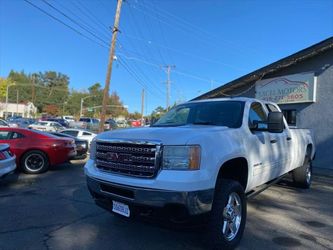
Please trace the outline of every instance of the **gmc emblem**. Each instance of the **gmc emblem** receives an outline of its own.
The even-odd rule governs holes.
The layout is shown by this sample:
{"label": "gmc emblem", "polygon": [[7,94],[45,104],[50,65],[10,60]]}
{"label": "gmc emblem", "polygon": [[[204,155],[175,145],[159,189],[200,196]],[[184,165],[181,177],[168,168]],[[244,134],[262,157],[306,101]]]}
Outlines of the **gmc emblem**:
{"label": "gmc emblem", "polygon": [[119,162],[119,161],[123,162],[127,162],[131,161],[131,155],[129,154],[123,154],[112,152],[108,152],[106,155],[106,159],[109,161],[115,161]]}

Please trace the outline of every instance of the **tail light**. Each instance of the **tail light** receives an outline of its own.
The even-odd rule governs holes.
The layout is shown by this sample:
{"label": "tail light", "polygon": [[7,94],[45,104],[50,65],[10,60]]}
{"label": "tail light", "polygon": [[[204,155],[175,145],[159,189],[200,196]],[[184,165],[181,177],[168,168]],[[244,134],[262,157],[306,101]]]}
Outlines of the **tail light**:
{"label": "tail light", "polygon": [[7,159],[7,158],[4,152],[0,152],[0,160],[3,160]]}
{"label": "tail light", "polygon": [[13,156],[13,155],[9,150],[7,151],[0,151],[0,160],[4,160],[9,158]]}

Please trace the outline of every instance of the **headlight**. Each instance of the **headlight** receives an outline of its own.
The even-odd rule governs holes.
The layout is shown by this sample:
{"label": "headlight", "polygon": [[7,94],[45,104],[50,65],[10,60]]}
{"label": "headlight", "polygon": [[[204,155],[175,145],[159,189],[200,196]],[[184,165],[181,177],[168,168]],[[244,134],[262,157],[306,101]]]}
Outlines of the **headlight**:
{"label": "headlight", "polygon": [[201,149],[199,145],[193,145],[189,146],[164,146],[163,151],[163,156],[162,167],[163,169],[176,170],[196,170],[200,169],[200,161]]}
{"label": "headlight", "polygon": [[95,160],[96,150],[96,141],[94,138],[91,142],[90,147],[90,159]]}

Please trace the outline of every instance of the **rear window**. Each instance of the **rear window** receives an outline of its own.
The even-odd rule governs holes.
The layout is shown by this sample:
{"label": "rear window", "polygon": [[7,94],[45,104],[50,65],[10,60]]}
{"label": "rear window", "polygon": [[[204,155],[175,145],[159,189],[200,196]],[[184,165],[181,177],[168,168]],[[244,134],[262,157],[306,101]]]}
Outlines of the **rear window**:
{"label": "rear window", "polygon": [[47,122],[37,122],[36,125],[46,126],[50,123]]}
{"label": "rear window", "polygon": [[76,137],[77,137],[78,133],[78,131],[72,130],[67,130],[60,132],[62,133]]}
{"label": "rear window", "polygon": [[31,132],[45,136],[53,138],[57,138],[58,137],[54,135],[49,133],[38,130],[32,130]]}

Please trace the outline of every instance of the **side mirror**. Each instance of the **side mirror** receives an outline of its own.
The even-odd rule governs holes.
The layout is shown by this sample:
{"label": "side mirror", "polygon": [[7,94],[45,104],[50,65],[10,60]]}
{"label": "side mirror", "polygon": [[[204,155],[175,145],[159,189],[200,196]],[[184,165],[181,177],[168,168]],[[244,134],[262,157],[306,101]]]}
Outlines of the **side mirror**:
{"label": "side mirror", "polygon": [[268,122],[267,120],[268,128],[268,132],[273,133],[282,133],[284,128],[283,117],[283,113],[281,112],[270,112],[268,115]]}
{"label": "side mirror", "polygon": [[259,122],[256,120],[252,121],[254,122],[249,122],[249,128],[252,132],[252,130],[257,130],[259,126],[258,127]]}

